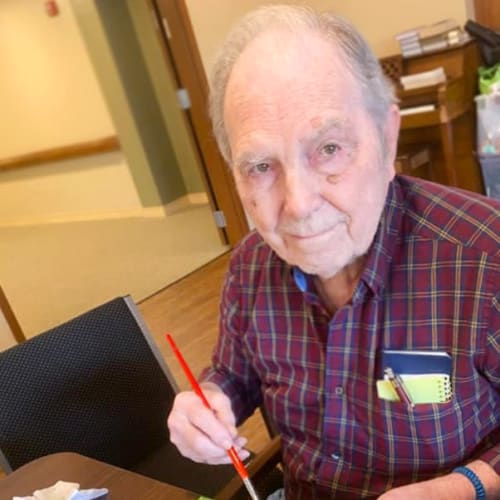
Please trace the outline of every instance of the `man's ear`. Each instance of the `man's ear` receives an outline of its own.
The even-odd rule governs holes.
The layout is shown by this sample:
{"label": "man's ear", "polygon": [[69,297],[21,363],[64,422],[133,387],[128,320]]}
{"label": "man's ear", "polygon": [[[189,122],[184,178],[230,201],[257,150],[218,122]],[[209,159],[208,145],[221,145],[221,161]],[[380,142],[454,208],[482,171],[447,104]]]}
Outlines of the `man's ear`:
{"label": "man's ear", "polygon": [[386,155],[385,159],[387,167],[391,173],[391,179],[394,174],[394,165],[397,152],[397,147],[399,135],[401,118],[399,108],[396,104],[392,104],[386,116],[384,131],[386,150]]}

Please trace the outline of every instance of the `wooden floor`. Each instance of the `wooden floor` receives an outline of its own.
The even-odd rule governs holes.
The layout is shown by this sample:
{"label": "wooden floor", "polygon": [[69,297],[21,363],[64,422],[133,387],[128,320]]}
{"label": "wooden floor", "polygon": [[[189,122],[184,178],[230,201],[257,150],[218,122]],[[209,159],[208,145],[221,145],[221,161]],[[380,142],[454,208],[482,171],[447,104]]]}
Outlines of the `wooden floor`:
{"label": "wooden floor", "polygon": [[[189,389],[189,384],[165,339],[165,333],[170,332],[194,374],[198,375],[210,362],[210,357],[218,332],[218,320],[221,286],[227,267],[230,253],[227,253],[141,302],[138,306],[162,353],[181,389]],[[255,452],[259,452],[270,440],[259,410],[240,429],[242,435],[249,439],[248,447]]]}

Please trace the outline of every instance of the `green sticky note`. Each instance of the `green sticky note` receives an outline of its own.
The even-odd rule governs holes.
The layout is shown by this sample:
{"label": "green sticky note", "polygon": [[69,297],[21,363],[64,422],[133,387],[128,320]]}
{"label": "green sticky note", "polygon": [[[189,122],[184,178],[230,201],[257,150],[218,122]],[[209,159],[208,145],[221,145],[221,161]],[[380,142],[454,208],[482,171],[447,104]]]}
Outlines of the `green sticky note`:
{"label": "green sticky note", "polygon": [[[410,375],[401,374],[401,377],[412,400],[415,404],[444,403],[450,401],[452,396],[450,377],[444,374],[432,374]],[[379,398],[390,401],[399,401],[399,398],[390,381],[388,380],[378,380],[376,384],[378,396]]]}
{"label": "green sticky note", "polygon": [[378,398],[389,401],[399,401],[399,397],[397,393],[389,380],[377,380],[376,385]]}

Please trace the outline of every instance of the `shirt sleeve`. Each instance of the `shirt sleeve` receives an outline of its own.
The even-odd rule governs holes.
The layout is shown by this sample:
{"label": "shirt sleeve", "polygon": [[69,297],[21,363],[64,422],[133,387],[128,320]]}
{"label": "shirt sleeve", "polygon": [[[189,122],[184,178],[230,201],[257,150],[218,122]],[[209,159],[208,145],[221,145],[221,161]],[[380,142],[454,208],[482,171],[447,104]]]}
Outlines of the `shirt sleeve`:
{"label": "shirt sleeve", "polygon": [[[493,296],[492,305],[490,312],[491,316],[489,322],[490,326],[486,337],[485,362],[483,368],[485,376],[494,387],[496,394],[496,398],[494,402],[496,409],[495,414],[498,421],[500,414],[500,292]],[[478,458],[487,463],[500,475],[500,422],[497,421],[497,427],[491,439],[493,446],[476,458]]]}
{"label": "shirt sleeve", "polygon": [[201,380],[212,382],[219,386],[232,402],[232,407],[238,425],[251,415],[262,402],[259,379],[252,365],[248,347],[245,341],[245,335],[248,329],[248,305],[245,311],[242,306],[243,298],[241,290],[241,273],[237,261],[238,253],[236,252],[231,260],[230,268],[224,283],[221,300],[219,326],[219,336],[212,357],[212,366],[204,371],[201,376]]}

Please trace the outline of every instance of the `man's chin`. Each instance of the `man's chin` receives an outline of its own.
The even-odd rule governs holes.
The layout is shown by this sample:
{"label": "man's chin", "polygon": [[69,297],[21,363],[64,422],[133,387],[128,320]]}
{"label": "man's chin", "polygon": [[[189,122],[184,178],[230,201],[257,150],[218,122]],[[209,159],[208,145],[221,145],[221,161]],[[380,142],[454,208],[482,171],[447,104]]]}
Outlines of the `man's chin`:
{"label": "man's chin", "polygon": [[304,272],[308,274],[317,276],[323,279],[328,279],[333,277],[350,265],[357,259],[357,256],[351,253],[348,255],[344,255],[325,253],[326,254],[304,255],[288,254],[288,256],[281,256],[284,260],[290,264],[298,267]]}
{"label": "man's chin", "polygon": [[333,277],[347,265],[348,265],[349,261],[341,262],[335,262],[335,260],[330,257],[318,257],[314,259],[295,258],[285,259],[285,260],[293,265],[299,267],[304,272],[311,275],[315,275],[327,278]]}
{"label": "man's chin", "polygon": [[268,239],[268,243],[282,260],[293,266],[297,266],[304,272],[311,275],[317,275],[325,278],[334,276],[346,266],[350,264],[355,258],[348,250],[348,248],[344,248],[344,252],[338,252],[332,253],[331,249],[324,251],[314,251],[309,253],[282,243],[273,245],[274,242]]}

